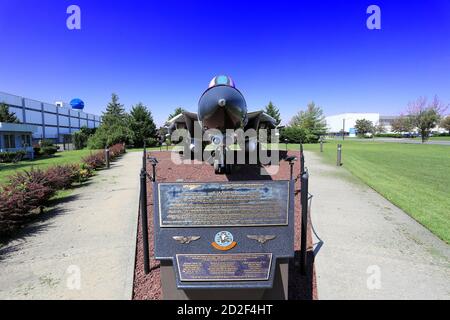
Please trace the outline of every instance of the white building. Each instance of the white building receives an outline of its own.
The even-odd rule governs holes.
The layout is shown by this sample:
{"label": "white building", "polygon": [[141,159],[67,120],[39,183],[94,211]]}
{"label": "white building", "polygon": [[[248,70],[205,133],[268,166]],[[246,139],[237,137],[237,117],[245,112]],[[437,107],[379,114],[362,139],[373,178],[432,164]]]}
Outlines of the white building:
{"label": "white building", "polygon": [[6,93],[0,92],[0,102],[9,106],[9,110],[15,114],[22,124],[36,126],[36,131],[32,133],[32,140],[50,139],[57,143],[61,143],[65,142],[67,137],[84,126],[91,128],[95,128],[99,126],[101,121],[101,117],[96,115],[86,113],[82,111],[70,108],[70,105],[60,102],[53,104],[38,101]]}
{"label": "white building", "polygon": [[365,119],[371,121],[375,126],[381,123],[386,126],[389,124],[382,121],[382,118],[379,113],[345,113],[326,117],[326,121],[329,134],[335,134],[342,133],[342,130],[351,137],[356,135],[355,125],[357,120]]}

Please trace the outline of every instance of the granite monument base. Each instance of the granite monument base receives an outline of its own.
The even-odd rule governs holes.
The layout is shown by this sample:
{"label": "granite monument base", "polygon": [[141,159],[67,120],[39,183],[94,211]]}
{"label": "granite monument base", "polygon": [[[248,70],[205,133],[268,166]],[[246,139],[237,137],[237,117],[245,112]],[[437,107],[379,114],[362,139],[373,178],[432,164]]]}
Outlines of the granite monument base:
{"label": "granite monument base", "polygon": [[273,287],[269,289],[249,289],[245,288],[227,289],[177,289],[176,278],[173,263],[169,261],[161,261],[161,278],[163,297],[166,300],[288,300],[288,281],[289,259],[278,259],[275,265],[275,272],[274,276]]}

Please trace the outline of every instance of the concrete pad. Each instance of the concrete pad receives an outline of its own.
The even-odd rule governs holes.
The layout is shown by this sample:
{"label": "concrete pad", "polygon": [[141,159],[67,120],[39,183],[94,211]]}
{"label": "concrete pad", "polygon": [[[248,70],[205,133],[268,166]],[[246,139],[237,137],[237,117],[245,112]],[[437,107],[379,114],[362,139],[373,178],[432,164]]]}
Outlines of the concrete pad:
{"label": "concrete pad", "polygon": [[305,151],[306,163],[310,173],[310,192],[314,195],[311,213],[312,221],[317,232],[324,242],[315,260],[319,299],[450,299],[450,247],[409,216],[351,174],[343,167],[338,167],[324,163],[319,154]]}
{"label": "concrete pad", "polygon": [[70,195],[70,200],[60,204],[42,220],[26,227],[19,237],[0,248],[0,299],[131,299],[133,281],[138,211],[139,183],[139,172],[142,160],[140,151],[125,154],[120,160],[111,164],[111,169],[101,171],[89,181],[88,185],[78,188]]}

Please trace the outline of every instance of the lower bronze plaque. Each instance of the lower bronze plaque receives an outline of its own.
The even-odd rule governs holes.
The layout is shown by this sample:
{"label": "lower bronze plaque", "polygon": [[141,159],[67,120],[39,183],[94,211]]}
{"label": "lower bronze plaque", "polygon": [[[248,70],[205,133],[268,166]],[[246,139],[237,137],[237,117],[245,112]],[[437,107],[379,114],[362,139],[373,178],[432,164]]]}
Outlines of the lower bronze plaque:
{"label": "lower bronze plaque", "polygon": [[188,281],[192,282],[199,281],[205,281],[209,282],[220,281],[264,281],[269,279],[272,257],[272,253],[249,253],[247,254],[180,254],[176,255],[178,270],[181,281]]}

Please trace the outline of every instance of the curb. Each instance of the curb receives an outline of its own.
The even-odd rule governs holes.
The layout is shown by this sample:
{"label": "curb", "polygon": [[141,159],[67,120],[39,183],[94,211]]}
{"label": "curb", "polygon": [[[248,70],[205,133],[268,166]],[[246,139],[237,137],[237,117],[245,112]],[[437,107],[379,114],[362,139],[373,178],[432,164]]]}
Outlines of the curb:
{"label": "curb", "polygon": [[132,207],[131,214],[136,216],[134,224],[132,226],[133,229],[131,230],[132,236],[132,245],[130,245],[130,254],[129,254],[127,270],[126,275],[125,282],[124,297],[123,295],[124,300],[132,300],[133,296],[134,283],[135,265],[136,261],[137,239],[139,215],[140,195],[139,188],[140,190],[139,170],[136,173],[136,183],[137,187],[136,205]]}

